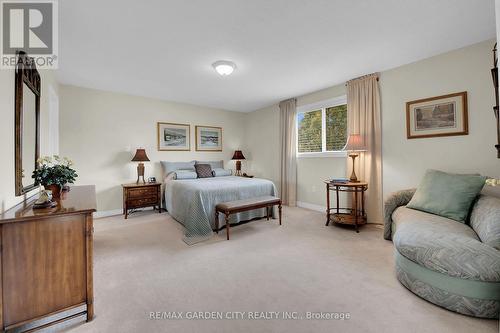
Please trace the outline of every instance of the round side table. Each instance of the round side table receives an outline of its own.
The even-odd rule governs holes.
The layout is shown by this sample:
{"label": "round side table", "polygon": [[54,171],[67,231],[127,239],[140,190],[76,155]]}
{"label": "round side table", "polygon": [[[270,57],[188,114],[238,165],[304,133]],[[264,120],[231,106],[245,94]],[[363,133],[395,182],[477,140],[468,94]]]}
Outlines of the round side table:
{"label": "round side table", "polygon": [[[328,226],[331,221],[338,224],[354,225],[356,232],[360,232],[358,226],[361,225],[366,224],[367,219],[364,202],[364,194],[368,187],[368,183],[360,181],[361,182],[349,182],[345,183],[339,182],[323,181],[326,185],[327,203],[327,208],[326,212],[327,216],[326,226]],[[341,192],[352,194],[352,207],[340,207],[340,200],[339,196]],[[330,192],[335,192],[336,203],[335,207],[331,207],[330,200]]]}

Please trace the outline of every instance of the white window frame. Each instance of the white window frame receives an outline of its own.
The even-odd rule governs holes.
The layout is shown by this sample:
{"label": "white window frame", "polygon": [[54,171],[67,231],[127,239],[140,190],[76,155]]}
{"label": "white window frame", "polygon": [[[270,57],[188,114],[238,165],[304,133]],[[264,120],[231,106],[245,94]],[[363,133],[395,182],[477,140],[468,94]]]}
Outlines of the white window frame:
{"label": "white window frame", "polygon": [[326,109],[332,107],[347,104],[347,99],[346,95],[345,95],[318,102],[300,106],[297,107],[297,117],[299,113],[305,113],[313,111],[321,110],[322,114],[322,152],[306,152],[298,153],[298,122],[296,117],[296,124],[295,128],[296,132],[296,148],[297,158],[325,157],[332,157],[347,158],[347,152],[343,150],[333,151],[326,151]]}

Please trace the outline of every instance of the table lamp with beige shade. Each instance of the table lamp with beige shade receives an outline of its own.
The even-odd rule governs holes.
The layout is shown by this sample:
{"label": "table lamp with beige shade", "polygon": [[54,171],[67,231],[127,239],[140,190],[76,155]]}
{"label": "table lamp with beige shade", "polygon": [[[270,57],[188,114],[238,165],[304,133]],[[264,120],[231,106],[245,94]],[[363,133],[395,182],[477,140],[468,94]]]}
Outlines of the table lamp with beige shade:
{"label": "table lamp with beige shade", "polygon": [[354,183],[359,182],[356,175],[355,170],[355,159],[359,156],[359,152],[364,152],[367,150],[362,136],[359,134],[350,134],[346,145],[344,149],[348,152],[349,155],[352,159],[352,172],[350,178],[350,182]]}
{"label": "table lamp with beige shade", "polygon": [[142,177],[142,181],[145,185],[144,170],[145,172],[144,162],[150,161],[146,153],[145,149],[137,149],[135,155],[132,160],[134,162],[140,162],[137,167],[137,172],[138,174],[136,184],[139,184],[140,178],[141,177]]}

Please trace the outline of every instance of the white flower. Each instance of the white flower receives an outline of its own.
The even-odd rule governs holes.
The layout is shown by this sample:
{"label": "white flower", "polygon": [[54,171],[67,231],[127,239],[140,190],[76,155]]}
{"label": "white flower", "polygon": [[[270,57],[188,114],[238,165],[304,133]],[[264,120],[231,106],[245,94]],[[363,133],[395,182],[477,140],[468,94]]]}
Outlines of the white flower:
{"label": "white flower", "polygon": [[52,163],[52,158],[48,156],[44,156],[42,157],[41,157],[37,160],[38,164],[43,165],[47,165]]}
{"label": "white flower", "polygon": [[48,156],[44,156],[39,158],[36,162],[41,166],[46,165],[44,166],[49,166],[64,165],[68,167],[72,166],[74,164],[73,161],[66,157],[61,157],[58,155],[53,155],[52,157]]}
{"label": "white flower", "polygon": [[64,164],[69,167],[73,165],[73,161],[66,157],[63,158]]}
{"label": "white flower", "polygon": [[500,184],[500,179],[495,179],[491,178],[486,180],[486,185],[493,186],[499,186]]}

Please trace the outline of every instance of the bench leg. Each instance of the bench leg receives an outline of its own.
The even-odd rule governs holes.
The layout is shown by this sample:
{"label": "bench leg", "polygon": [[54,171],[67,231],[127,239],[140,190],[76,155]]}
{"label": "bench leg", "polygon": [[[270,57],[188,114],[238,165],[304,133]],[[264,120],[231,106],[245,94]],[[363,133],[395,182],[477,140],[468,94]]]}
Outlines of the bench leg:
{"label": "bench leg", "polygon": [[215,210],[215,220],[214,222],[217,235],[218,234],[219,228],[219,214],[217,210]]}
{"label": "bench leg", "polygon": [[229,213],[225,213],[226,232],[227,236],[227,240],[231,239],[230,238],[230,232],[229,217]]}
{"label": "bench leg", "polygon": [[278,206],[279,214],[279,225],[282,225],[282,208],[281,201]]}
{"label": "bench leg", "polygon": [[269,221],[270,215],[270,208],[268,205],[266,208],[267,217],[267,221]]}

